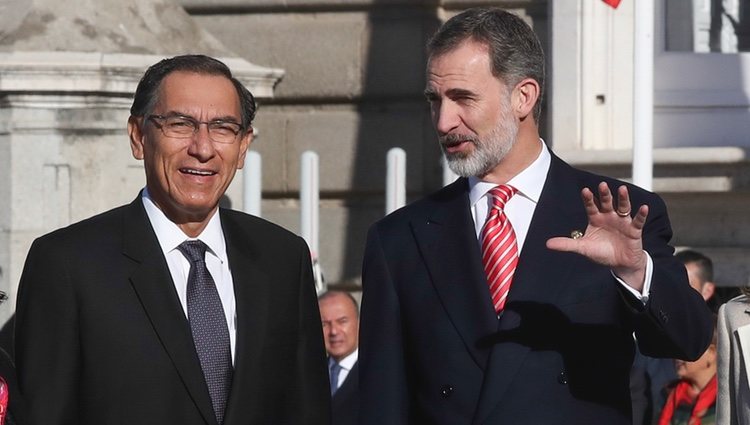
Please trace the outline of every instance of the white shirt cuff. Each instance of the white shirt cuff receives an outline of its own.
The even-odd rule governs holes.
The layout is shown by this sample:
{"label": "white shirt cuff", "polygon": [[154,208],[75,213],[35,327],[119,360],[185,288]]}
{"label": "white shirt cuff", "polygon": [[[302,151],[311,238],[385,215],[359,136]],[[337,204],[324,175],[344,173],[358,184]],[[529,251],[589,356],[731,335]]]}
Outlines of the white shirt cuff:
{"label": "white shirt cuff", "polygon": [[647,260],[646,269],[643,288],[640,293],[633,288],[627,284],[621,279],[612,271],[611,272],[613,276],[621,285],[638,299],[645,305],[647,303],[650,292],[650,289],[653,271],[653,262],[649,254],[645,251],[643,252],[646,254]]}

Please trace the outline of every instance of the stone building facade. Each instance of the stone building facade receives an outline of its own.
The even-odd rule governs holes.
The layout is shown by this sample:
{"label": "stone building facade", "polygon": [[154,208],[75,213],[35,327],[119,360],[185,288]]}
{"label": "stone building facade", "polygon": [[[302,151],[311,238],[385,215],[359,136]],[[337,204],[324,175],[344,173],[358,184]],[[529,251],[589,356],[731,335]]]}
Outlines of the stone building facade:
{"label": "stone building facade", "polygon": [[[364,241],[369,224],[383,215],[386,153],[393,146],[407,151],[407,200],[413,200],[442,186],[440,157],[424,96],[425,42],[441,22],[464,8],[479,5],[504,6],[522,15],[536,30],[548,54],[548,82],[541,134],[560,156],[581,167],[628,179],[632,136],[632,53],[633,0],[624,0],[616,12],[597,0],[179,0],[77,1],[71,2],[8,0],[0,3],[0,191],[0,199],[8,201],[0,211],[0,288],[14,294],[27,249],[34,237],[133,199],[144,182],[141,164],[131,159],[125,127],[132,92],[139,76],[157,57],[197,51],[229,59],[259,97],[256,143],[251,147],[263,156],[263,217],[299,232],[300,154],[310,149],[320,156],[320,259],[327,284],[357,290]],[[667,199],[678,246],[700,249],[716,259],[719,285],[747,284],[750,221],[744,213],[748,204],[747,141],[741,129],[713,123],[720,140],[706,139],[689,125],[708,125],[728,107],[722,101],[695,106],[675,95],[668,68],[657,71],[655,190]],[[238,176],[230,189],[228,200],[234,208],[242,208],[242,179]],[[746,95],[730,105],[738,121],[750,111]],[[0,320],[12,312],[12,304],[0,307]],[[732,97],[730,85],[721,99]]]}

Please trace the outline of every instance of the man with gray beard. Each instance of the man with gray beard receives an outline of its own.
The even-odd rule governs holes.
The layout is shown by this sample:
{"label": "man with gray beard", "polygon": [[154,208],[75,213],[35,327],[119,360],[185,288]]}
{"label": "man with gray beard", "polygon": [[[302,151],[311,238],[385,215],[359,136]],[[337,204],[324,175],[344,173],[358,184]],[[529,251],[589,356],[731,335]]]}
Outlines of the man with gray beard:
{"label": "man with gray beard", "polygon": [[474,8],[453,17],[442,26],[429,42],[426,93],[441,148],[452,170],[461,176],[456,182],[392,214],[370,227],[364,260],[359,361],[360,365],[361,425],[578,424],[631,424],[629,373],[634,354],[634,333],[644,354],[651,356],[697,359],[711,340],[711,315],[700,295],[689,286],[684,267],[672,255],[671,230],[663,201],[654,194],[627,183],[577,170],[560,160],[539,137],[538,126],[544,82],[544,54],[531,28],[517,16],[496,8]]}

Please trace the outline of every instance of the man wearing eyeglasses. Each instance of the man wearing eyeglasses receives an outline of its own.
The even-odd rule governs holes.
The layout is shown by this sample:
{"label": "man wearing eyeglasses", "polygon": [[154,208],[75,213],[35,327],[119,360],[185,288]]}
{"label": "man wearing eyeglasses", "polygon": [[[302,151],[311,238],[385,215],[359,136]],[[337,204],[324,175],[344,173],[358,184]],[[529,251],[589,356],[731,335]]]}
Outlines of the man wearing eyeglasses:
{"label": "man wearing eyeglasses", "polygon": [[55,425],[158,424],[163,425],[328,424],[330,420],[327,370],[308,247],[301,238],[258,218],[219,208],[219,201],[243,162],[252,138],[251,122],[256,111],[253,97],[220,61],[204,56],[188,55],[163,60],[149,68],[137,88],[127,127],[133,156],[145,163],[146,187],[132,203],[38,238],[30,249],[20,284],[17,312],[17,363],[22,390],[27,398],[33,424]]}

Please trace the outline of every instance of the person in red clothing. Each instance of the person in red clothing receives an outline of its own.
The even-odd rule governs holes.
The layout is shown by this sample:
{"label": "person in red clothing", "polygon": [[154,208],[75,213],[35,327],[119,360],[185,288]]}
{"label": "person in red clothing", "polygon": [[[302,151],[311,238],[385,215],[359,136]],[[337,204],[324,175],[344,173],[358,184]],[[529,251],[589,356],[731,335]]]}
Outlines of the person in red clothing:
{"label": "person in red clothing", "polygon": [[715,425],[717,388],[717,337],[715,326],[712,341],[708,348],[698,360],[690,362],[675,359],[675,368],[679,379],[672,386],[658,423],[660,425]]}
{"label": "person in red clothing", "polygon": [[[24,415],[25,405],[19,390],[14,363],[10,354],[4,348],[6,347],[0,347],[0,425],[20,425],[25,423]],[[7,300],[6,292],[0,291],[0,304]]]}

